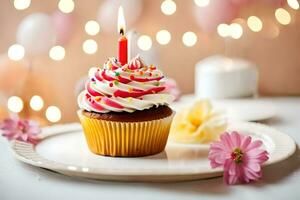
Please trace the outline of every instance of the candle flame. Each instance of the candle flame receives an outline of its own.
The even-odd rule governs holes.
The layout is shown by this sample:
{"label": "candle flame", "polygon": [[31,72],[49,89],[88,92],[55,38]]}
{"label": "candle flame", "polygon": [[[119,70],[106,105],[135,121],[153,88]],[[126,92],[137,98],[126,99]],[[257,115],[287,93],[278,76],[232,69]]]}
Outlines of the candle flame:
{"label": "candle flame", "polygon": [[123,8],[124,7],[120,6],[118,12],[118,32],[122,35],[126,34],[125,33],[126,24],[124,15]]}

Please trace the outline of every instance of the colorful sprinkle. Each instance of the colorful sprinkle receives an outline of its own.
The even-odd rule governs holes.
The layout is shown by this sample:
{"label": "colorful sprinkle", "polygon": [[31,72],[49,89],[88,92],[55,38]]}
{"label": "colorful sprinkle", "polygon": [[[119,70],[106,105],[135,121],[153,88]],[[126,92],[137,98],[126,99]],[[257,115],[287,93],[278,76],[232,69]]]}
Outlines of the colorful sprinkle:
{"label": "colorful sprinkle", "polygon": [[113,83],[109,83],[109,86],[112,87],[113,87]]}
{"label": "colorful sprinkle", "polygon": [[134,76],[132,75],[130,75],[130,79],[133,80],[134,78]]}
{"label": "colorful sprinkle", "polygon": [[153,65],[150,65],[150,70],[155,70],[157,68]]}
{"label": "colorful sprinkle", "polygon": [[149,73],[149,76],[152,76],[152,73]]}
{"label": "colorful sprinkle", "polygon": [[101,101],[101,97],[98,96],[94,98],[96,102],[97,100],[97,102]]}
{"label": "colorful sprinkle", "polygon": [[115,80],[114,83],[116,85],[120,84],[119,83],[119,81]]}
{"label": "colorful sprinkle", "polygon": [[131,92],[133,91],[133,88],[129,88],[128,91]]}
{"label": "colorful sprinkle", "polygon": [[139,74],[142,75],[145,73],[142,71],[140,71]]}
{"label": "colorful sprinkle", "polygon": [[159,82],[155,82],[154,84],[155,86],[159,86],[161,84]]}
{"label": "colorful sprinkle", "polygon": [[93,78],[92,77],[91,81],[95,82],[95,79]]}
{"label": "colorful sprinkle", "polygon": [[132,103],[132,97],[129,97],[128,100],[129,103]]}
{"label": "colorful sprinkle", "polygon": [[115,76],[120,76],[120,72],[115,72]]}

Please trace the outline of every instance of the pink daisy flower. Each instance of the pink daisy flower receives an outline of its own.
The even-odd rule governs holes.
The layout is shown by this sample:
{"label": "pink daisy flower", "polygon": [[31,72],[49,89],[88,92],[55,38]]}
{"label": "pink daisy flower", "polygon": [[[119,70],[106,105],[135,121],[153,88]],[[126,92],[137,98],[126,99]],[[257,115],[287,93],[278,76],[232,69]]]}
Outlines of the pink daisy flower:
{"label": "pink daisy flower", "polygon": [[268,160],[268,152],[260,148],[262,145],[262,141],[258,140],[252,141],[251,137],[240,134],[235,131],[231,133],[225,132],[220,137],[220,141],[215,142],[211,144],[208,157],[210,164],[212,168],[220,167],[224,167],[224,180],[227,184],[246,183],[257,180],[262,176],[261,165]]}
{"label": "pink daisy flower", "polygon": [[38,143],[40,139],[39,139],[38,135],[41,131],[39,125],[36,121],[30,120],[23,120],[16,116],[9,118],[0,123],[0,129],[2,132],[2,136],[6,137],[9,140],[16,140],[23,141],[28,143],[35,144],[34,145]]}

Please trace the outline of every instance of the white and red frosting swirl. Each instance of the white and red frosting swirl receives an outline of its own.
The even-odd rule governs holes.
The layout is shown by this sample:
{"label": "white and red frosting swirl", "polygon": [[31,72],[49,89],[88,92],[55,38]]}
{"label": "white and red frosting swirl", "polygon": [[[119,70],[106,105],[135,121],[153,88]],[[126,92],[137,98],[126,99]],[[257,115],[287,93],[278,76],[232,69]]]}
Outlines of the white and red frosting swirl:
{"label": "white and red frosting swirl", "polygon": [[78,103],[80,108],[89,111],[100,113],[106,113],[111,111],[116,112],[133,112],[137,110],[141,110],[148,109],[154,106],[165,105],[169,105],[174,100],[173,96],[165,91],[164,81],[164,77],[162,72],[152,65],[146,66],[138,54],[136,57],[132,59],[129,63],[122,66],[115,58],[109,58],[102,68],[98,68],[96,72],[90,76],[88,81],[86,83],[85,89],[78,97]]}

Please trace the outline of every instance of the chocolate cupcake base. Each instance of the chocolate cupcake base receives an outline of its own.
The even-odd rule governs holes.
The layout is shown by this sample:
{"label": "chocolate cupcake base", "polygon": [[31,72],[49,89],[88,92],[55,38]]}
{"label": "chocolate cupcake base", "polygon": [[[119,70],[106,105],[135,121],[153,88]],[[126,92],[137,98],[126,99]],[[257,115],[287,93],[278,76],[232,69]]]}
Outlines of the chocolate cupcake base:
{"label": "chocolate cupcake base", "polygon": [[165,149],[173,116],[173,112],[168,106],[160,106],[157,108],[152,108],[147,110],[130,113],[113,113],[101,114],[79,110],[78,115],[80,119],[88,146],[91,151],[96,154],[108,156],[129,157],[134,157],[151,155],[159,153]]}
{"label": "chocolate cupcake base", "polygon": [[125,122],[138,122],[155,120],[163,118],[170,116],[173,112],[172,109],[167,106],[160,106],[158,107],[152,107],[152,108],[140,111],[136,111],[132,113],[124,112],[119,112],[99,113],[91,112],[87,111],[83,111],[83,115],[90,118],[110,121]]}

